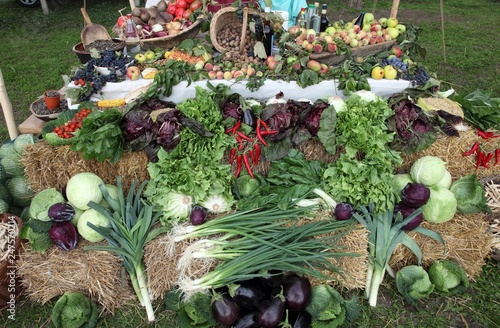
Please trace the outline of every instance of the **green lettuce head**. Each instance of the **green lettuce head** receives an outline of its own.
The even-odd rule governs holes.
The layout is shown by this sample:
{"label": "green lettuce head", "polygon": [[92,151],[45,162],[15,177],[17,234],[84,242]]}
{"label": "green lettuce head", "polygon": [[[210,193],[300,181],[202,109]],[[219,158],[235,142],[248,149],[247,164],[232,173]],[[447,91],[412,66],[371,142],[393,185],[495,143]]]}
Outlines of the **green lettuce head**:
{"label": "green lettuce head", "polygon": [[435,286],[436,291],[446,295],[454,295],[463,292],[469,285],[469,281],[466,273],[462,267],[453,261],[444,259],[436,261],[429,267],[428,272],[430,280]]}
{"label": "green lettuce head", "polygon": [[399,292],[406,300],[412,304],[416,304],[415,300],[426,298],[431,294],[434,289],[434,285],[430,281],[428,274],[421,266],[415,265],[411,265],[403,268],[397,272],[396,277],[396,285]]}

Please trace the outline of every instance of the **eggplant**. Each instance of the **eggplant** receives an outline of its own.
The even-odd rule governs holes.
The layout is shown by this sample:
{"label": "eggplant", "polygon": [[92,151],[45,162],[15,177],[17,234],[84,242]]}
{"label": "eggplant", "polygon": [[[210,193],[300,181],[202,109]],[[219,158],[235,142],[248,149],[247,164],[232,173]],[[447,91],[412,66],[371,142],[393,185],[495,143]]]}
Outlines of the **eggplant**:
{"label": "eggplant", "polygon": [[265,296],[265,293],[256,286],[249,283],[242,283],[240,284],[234,284],[230,286],[229,290],[232,297],[237,303],[239,305],[246,308],[253,309],[257,309],[257,307]]}
{"label": "eggplant", "polygon": [[256,128],[257,118],[251,109],[247,109],[243,111],[243,116],[242,114],[240,122],[250,126],[254,129]]}
{"label": "eggplant", "polygon": [[308,278],[303,276],[299,276],[295,274],[292,274],[285,279],[283,285],[283,294],[285,298],[287,308],[293,311],[299,312],[304,310],[310,302],[312,297],[312,289],[311,284]]}
{"label": "eggplant", "polygon": [[212,303],[212,312],[217,322],[223,325],[231,326],[238,318],[240,313],[240,309],[236,302],[227,294],[221,294],[223,295],[218,295]]}
{"label": "eggplant", "polygon": [[74,225],[68,221],[63,222],[55,222],[52,226],[49,231],[49,235],[52,240],[58,248],[67,251],[76,247],[78,240],[78,234],[76,229]]}
{"label": "eggplant", "polygon": [[252,311],[252,312],[245,313],[239,317],[237,321],[234,323],[233,328],[256,328],[260,327],[258,320],[257,312],[256,311]]}
{"label": "eggplant", "polygon": [[48,211],[48,215],[51,220],[55,222],[62,222],[69,221],[73,219],[75,215],[75,210],[71,204],[67,203],[57,203],[50,206]]}
{"label": "eggplant", "polygon": [[190,221],[192,225],[200,225],[202,224],[206,221],[208,216],[208,212],[206,208],[202,206],[198,205],[194,205],[190,214]]}
{"label": "eggplant", "polygon": [[306,311],[302,311],[297,317],[292,327],[295,328],[310,328],[312,325],[312,318],[310,314]]}
{"label": "eggplant", "polygon": [[263,301],[260,307],[258,315],[258,320],[261,328],[273,328],[278,327],[283,318],[285,314],[285,301],[283,295],[277,293],[273,298]]}
{"label": "eggplant", "polygon": [[260,278],[263,290],[267,290],[271,292],[275,290],[280,290],[283,282],[284,277],[283,273],[277,270],[270,270],[268,274]]}

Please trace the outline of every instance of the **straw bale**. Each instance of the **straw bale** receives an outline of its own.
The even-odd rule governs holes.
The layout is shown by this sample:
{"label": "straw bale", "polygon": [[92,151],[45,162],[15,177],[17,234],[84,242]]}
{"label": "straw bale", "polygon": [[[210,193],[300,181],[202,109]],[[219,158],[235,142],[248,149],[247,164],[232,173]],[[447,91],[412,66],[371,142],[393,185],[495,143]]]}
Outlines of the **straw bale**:
{"label": "straw bale", "polygon": [[[172,234],[163,234],[147,244],[144,251],[144,261],[146,269],[146,273],[151,296],[152,300],[162,299],[165,293],[170,290],[177,287],[181,278],[181,273],[178,267],[178,263],[185,250],[195,241],[193,240],[188,240],[176,243],[172,241]],[[199,278],[210,271],[216,265],[216,261],[209,262],[193,259],[188,272],[183,272],[186,277],[193,279]]]}
{"label": "straw bale", "polygon": [[102,178],[105,183],[110,184],[116,184],[117,176],[122,176],[124,189],[128,190],[135,177],[141,182],[150,178],[147,170],[148,158],[144,152],[124,152],[121,159],[116,163],[110,163],[109,161],[99,162],[96,160],[84,160],[81,153],[72,151],[69,145],[55,147],[47,144],[45,140],[31,145],[26,146],[23,152],[22,162],[25,166],[25,175],[30,186],[36,192],[49,188],[54,188],[61,190],[72,176],[78,173],[85,172],[92,172]]}
{"label": "straw bale", "polygon": [[18,271],[25,294],[33,301],[44,304],[53,298],[60,296],[67,291],[80,291],[102,306],[102,310],[111,313],[116,309],[135,299],[135,295],[132,288],[129,284],[129,277],[124,269],[118,256],[109,252],[103,251],[84,250],[83,248],[91,243],[82,240],[75,249],[65,252],[54,246],[45,253],[32,251],[28,245],[24,244],[18,263]]}
{"label": "straw bale", "polygon": [[476,155],[466,156],[462,156],[463,153],[469,150],[476,141],[481,145],[481,149],[486,152],[494,152],[498,145],[498,139],[485,140],[478,136],[472,127],[467,130],[460,133],[460,137],[441,136],[428,148],[422,151],[408,155],[402,155],[403,161],[403,165],[397,169],[399,172],[408,173],[412,164],[419,158],[423,156],[436,156],[442,159],[446,164],[447,168],[451,175],[454,181],[468,174],[477,173],[478,178],[482,178],[489,175],[500,174],[500,165],[496,166],[490,165],[490,168],[480,167],[476,170]]}
{"label": "straw bale", "polygon": [[[446,254],[444,254],[444,248],[441,243],[421,234],[410,232],[408,233],[416,242],[422,250],[422,265],[426,267],[430,266],[434,261],[445,258],[456,262],[464,268],[468,275],[471,281],[480,274],[490,251],[492,242],[492,235],[488,228],[488,224],[485,220],[485,214],[481,213],[475,214],[463,214],[457,213],[453,219],[445,223],[439,224],[435,224],[424,221],[421,226],[439,233],[444,240],[446,245]],[[399,245],[396,249],[390,261],[390,265],[397,270],[407,265],[417,264],[417,260],[414,254],[404,246]]]}

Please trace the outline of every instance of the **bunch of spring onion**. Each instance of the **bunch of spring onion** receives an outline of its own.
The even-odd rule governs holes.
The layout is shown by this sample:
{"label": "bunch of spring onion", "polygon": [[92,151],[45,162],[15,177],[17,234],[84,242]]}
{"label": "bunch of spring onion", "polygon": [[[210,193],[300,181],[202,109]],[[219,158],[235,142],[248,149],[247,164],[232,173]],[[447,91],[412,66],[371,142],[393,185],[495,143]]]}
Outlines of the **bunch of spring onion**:
{"label": "bunch of spring onion", "polygon": [[[311,214],[311,208],[298,207],[289,207],[285,210],[274,208],[236,212],[208,221],[202,225],[185,227],[181,229],[175,229],[174,242],[188,239],[200,238],[193,243],[194,247],[187,247],[178,264],[181,273],[180,288],[187,297],[196,293],[222,287],[237,282],[265,275],[272,271],[292,271],[300,275],[305,275],[322,279],[332,279],[331,275],[324,273],[325,269],[333,273],[341,273],[341,269],[332,264],[331,259],[343,256],[354,256],[358,254],[346,253],[337,243],[352,228],[355,221],[318,220],[298,221]],[[195,280],[181,275],[194,259],[217,259],[218,263],[213,270]]]}
{"label": "bunch of spring onion", "polygon": [[155,224],[159,219],[161,212],[155,211],[154,207],[141,199],[141,194],[148,181],[144,181],[135,192],[139,181],[135,179],[125,199],[120,176],[117,180],[118,194],[118,199],[116,200],[109,194],[104,185],[99,186],[105,200],[110,205],[111,209],[109,210],[94,202],[90,202],[89,206],[107,217],[110,222],[110,226],[106,227],[96,226],[89,222],[88,226],[93,229],[104,237],[109,244],[106,246],[88,246],[84,249],[108,251],[113,252],[122,258],[125,268],[129,274],[132,284],[141,305],[145,307],[149,321],[155,321],[155,316],[146,282],[145,267],[143,261],[145,245],[161,233],[166,232],[166,228],[155,228]]}
{"label": "bunch of spring onion", "polygon": [[[401,243],[410,249],[416,256],[419,264],[421,263],[422,253],[418,245],[402,228],[406,225],[422,212],[420,207],[404,219],[400,212],[394,213],[394,210],[389,210],[384,213],[375,213],[373,204],[367,207],[363,206],[358,209],[360,213],[354,213],[353,217],[368,230],[369,260],[365,290],[365,294],[369,301],[370,306],[375,307],[377,303],[378,292],[386,271],[393,275],[392,270],[388,264],[391,257],[397,246]],[[411,231],[413,231],[423,234],[444,244],[444,241],[439,234],[431,230],[419,226]]]}

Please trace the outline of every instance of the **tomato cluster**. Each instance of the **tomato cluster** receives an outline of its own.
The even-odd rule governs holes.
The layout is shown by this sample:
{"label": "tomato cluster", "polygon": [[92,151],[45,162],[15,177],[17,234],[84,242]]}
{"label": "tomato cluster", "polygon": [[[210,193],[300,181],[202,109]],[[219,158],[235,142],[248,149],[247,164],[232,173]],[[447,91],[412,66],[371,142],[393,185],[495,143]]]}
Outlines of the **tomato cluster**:
{"label": "tomato cluster", "polygon": [[92,109],[83,108],[78,112],[77,112],[73,118],[69,121],[65,123],[60,126],[54,128],[53,132],[57,134],[61,138],[68,139],[73,137],[73,134],[76,130],[81,128],[83,120],[92,112]]}
{"label": "tomato cluster", "polygon": [[167,12],[174,16],[174,20],[179,19],[189,19],[189,16],[202,6],[201,0],[170,0],[167,8]]}
{"label": "tomato cluster", "polygon": [[74,83],[77,87],[79,85],[81,86],[85,86],[86,83],[84,79],[82,78],[78,78],[80,79],[76,79],[74,82]]}

